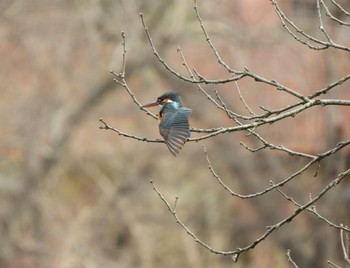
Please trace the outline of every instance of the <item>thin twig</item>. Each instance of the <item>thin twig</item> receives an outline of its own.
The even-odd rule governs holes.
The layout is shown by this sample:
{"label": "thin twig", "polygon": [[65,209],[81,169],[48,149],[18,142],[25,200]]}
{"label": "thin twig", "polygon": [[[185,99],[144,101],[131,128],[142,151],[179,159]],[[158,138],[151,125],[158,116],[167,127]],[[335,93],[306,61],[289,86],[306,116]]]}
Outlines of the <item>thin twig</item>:
{"label": "thin twig", "polygon": [[245,195],[240,194],[235,192],[222,181],[220,177],[215,171],[212,165],[207,152],[206,147],[204,147],[204,153],[209,169],[213,176],[223,188],[227,191],[233,196],[243,199],[248,199],[263,195],[269,192],[286,184],[298,176],[303,173],[313,165],[313,164],[318,163],[323,159],[337,152],[345,147],[350,144],[350,140],[344,141],[337,144],[337,146],[316,156],[303,167],[286,178],[277,183],[270,184],[270,186],[260,191],[251,194]]}
{"label": "thin twig", "polygon": [[328,16],[331,20],[335,21],[341,25],[346,26],[350,26],[350,23],[344,21],[339,19],[332,15],[330,11],[329,10],[328,6],[325,4],[323,0],[321,0],[321,4],[322,4],[326,12],[326,16]]}
{"label": "thin twig", "polygon": [[342,223],[341,225],[339,225],[343,228],[340,231],[340,237],[342,249],[343,251],[344,259],[350,266],[349,249],[349,236],[347,232],[344,236],[344,231],[345,227]]}
{"label": "thin twig", "polygon": [[[348,232],[350,232],[350,229],[342,225],[343,224],[338,225],[326,218],[319,214],[316,209],[316,206],[312,206],[312,207],[307,208],[307,211],[313,214],[326,223],[330,226],[336,229]],[[297,207],[301,207],[301,204],[300,204],[294,200],[294,199],[283,192],[280,187],[277,187],[276,189],[286,200],[290,202]],[[273,181],[271,181],[271,185],[275,185]],[[311,201],[311,198],[310,199]]]}
{"label": "thin twig", "polygon": [[346,10],[338,3],[334,0],[331,0],[332,3],[342,12],[343,12],[344,15],[349,16],[350,16],[350,12],[349,12]]}
{"label": "thin twig", "polygon": [[[191,236],[194,240],[196,242],[200,245],[208,250],[213,253],[223,255],[230,255],[234,254],[234,251],[227,251],[227,252],[214,249],[204,242],[197,237],[181,220],[178,216],[175,208],[172,208],[169,202],[164,198],[162,194],[158,189],[153,181],[151,179],[150,183],[152,184],[153,191],[154,190],[158,196],[163,202],[166,206],[175,219],[177,224],[178,224],[182,227],[181,228],[185,230],[187,234]],[[178,198],[176,198],[176,202],[178,202]]]}
{"label": "thin twig", "polygon": [[188,65],[184,55],[181,47],[179,45],[177,49],[177,50],[180,54],[182,60],[182,64],[186,69],[191,79],[194,80],[194,76],[191,70]]}
{"label": "thin twig", "polygon": [[204,152],[208,167],[213,176],[223,188],[227,191],[233,196],[237,197],[241,199],[247,199],[254,198],[258,196],[261,196],[275,189],[284,185],[296,177],[301,174],[316,162],[316,160],[311,161],[298,171],[294,173],[285,179],[276,184],[271,185],[263,190],[251,194],[243,195],[238,193],[234,191],[223,182],[220,177],[215,171],[212,165],[207,152],[206,147],[204,147]]}
{"label": "thin twig", "polygon": [[347,74],[347,75],[343,77],[332,83],[331,83],[324,88],[321,89],[317,91],[313,94],[307,97],[310,99],[313,99],[323,94],[325,94],[329,92],[329,91],[342,84],[350,79],[350,74]]}
{"label": "thin twig", "polygon": [[[311,49],[318,50],[322,50],[330,48],[328,47],[333,47],[333,48],[350,52],[350,47],[345,46],[334,43],[335,42],[324,41],[314,37],[308,34],[300,28],[293,22],[284,14],[275,0],[270,0],[276,12],[279,17],[282,24],[282,25],[293,38],[300,43],[304,44],[305,45]],[[302,39],[297,35],[299,35],[306,39],[308,41],[306,41]],[[317,44],[318,45],[314,45],[313,43]]]}
{"label": "thin twig", "polygon": [[126,45],[126,36],[125,32],[121,31],[122,43],[122,69],[121,73],[116,73],[111,70],[110,72],[116,77],[112,80],[114,81],[122,86],[126,91],[136,105],[143,111],[148,115],[154,118],[155,119],[157,119],[157,116],[150,112],[146,109],[141,107],[142,105],[137,99],[130,88],[129,87],[126,81],[126,76],[125,72],[126,68],[126,52],[127,54]]}
{"label": "thin twig", "polygon": [[280,90],[285,92],[305,102],[307,102],[311,100],[307,97],[284,85],[283,85],[275,80],[270,80],[262,77],[258,75],[253,73],[247,69],[246,68],[245,74],[250,77],[254,79],[256,82],[260,82],[276,87],[277,90]]}
{"label": "thin twig", "polygon": [[329,260],[326,262],[336,268],[342,268],[342,267],[337,265],[331,261]]}
{"label": "thin twig", "polygon": [[334,43],[327,32],[324,26],[322,16],[320,4],[320,0],[318,0],[316,1],[317,5],[317,11],[319,20],[319,24],[320,24],[319,28],[326,38],[329,43],[334,44]]}
{"label": "thin twig", "polygon": [[170,66],[160,55],[155,46],[152,39],[142,13],[140,13],[140,16],[142,24],[153,53],[161,64],[170,72],[178,78],[187,82],[198,84],[222,84],[231,82],[237,80],[241,79],[245,75],[243,73],[239,73],[237,76],[224,79],[219,79],[213,80],[202,78],[203,79],[188,78],[182,75],[176,71],[172,68]]}
{"label": "thin twig", "polygon": [[290,263],[292,264],[294,268],[299,268],[299,267],[294,261],[291,257],[290,253],[291,253],[290,249],[288,249],[286,253],[287,258]]}
{"label": "thin twig", "polygon": [[250,134],[251,135],[255,136],[263,145],[260,147],[261,149],[254,149],[250,148],[244,144],[242,142],[241,144],[247,149],[252,152],[254,152],[258,151],[262,149],[268,148],[271,150],[275,150],[287,153],[291,156],[296,156],[305,158],[310,159],[315,159],[315,155],[313,155],[301,152],[296,151],[285,147],[286,146],[280,145],[275,145],[271,143],[270,143],[255,131],[251,131]]}
{"label": "thin twig", "polygon": [[270,124],[281,120],[288,117],[295,117],[296,115],[313,106],[341,105],[350,106],[350,101],[344,100],[322,100],[316,99],[318,100],[312,100],[294,109],[269,118],[260,119],[252,123],[231,127],[224,128],[220,128],[216,131],[209,134],[198,137],[189,139],[189,140],[194,141],[198,141],[207,139],[221,134],[233,132],[245,130],[254,129],[263,125]]}
{"label": "thin twig", "polygon": [[164,203],[175,219],[178,224],[194,239],[194,241],[211,252],[216,254],[225,255],[223,256],[231,255],[233,260],[237,261],[240,255],[241,254],[250,250],[256,247],[260,243],[266,239],[271,233],[277,230],[283,226],[287,223],[293,220],[295,217],[318,201],[321,198],[330,190],[340,183],[343,179],[350,175],[350,169],[338,174],[338,176],[329,183],[324,189],[319,192],[319,194],[303,205],[295,210],[294,213],[275,224],[267,227],[266,232],[247,246],[243,248],[238,248],[232,251],[225,251],[217,250],[213,248],[204,242],[195,235],[180,219],[177,214],[160,192],[154,185],[153,181],[151,181],[154,190],[160,198]]}
{"label": "thin twig", "polygon": [[240,100],[241,100],[245,107],[252,116],[257,116],[250,107],[245,100],[238,85],[238,82],[236,81],[234,81],[237,91],[239,95]]}
{"label": "thin twig", "polygon": [[228,109],[227,105],[225,103],[220,96],[217,90],[215,88],[214,92],[218,101],[219,101],[220,105],[220,109],[222,107],[228,117],[228,118],[232,119],[238,123],[238,119],[247,119],[247,117],[236,113]]}
{"label": "thin twig", "polygon": [[224,62],[218,51],[211,40],[205,27],[204,27],[202,19],[200,15],[197,3],[197,0],[194,0],[194,9],[201,28],[203,33],[204,33],[206,40],[208,43],[214,54],[217,59],[219,64],[223,66],[229,73],[238,74],[240,74],[240,72],[236,71],[229,67],[227,63]]}
{"label": "thin twig", "polygon": [[164,141],[163,140],[146,138],[147,137],[140,137],[126,133],[120,130],[110,126],[101,118],[98,120],[104,125],[100,126],[100,129],[110,130],[116,132],[118,135],[123,136],[127,138],[135,139],[136,140],[145,142],[158,143],[164,143]]}

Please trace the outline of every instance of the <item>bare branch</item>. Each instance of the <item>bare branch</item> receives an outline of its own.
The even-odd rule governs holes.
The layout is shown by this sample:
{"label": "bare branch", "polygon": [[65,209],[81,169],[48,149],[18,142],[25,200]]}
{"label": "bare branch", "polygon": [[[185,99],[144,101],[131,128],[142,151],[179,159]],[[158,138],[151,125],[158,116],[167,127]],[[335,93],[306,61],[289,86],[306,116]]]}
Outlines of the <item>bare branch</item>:
{"label": "bare branch", "polygon": [[299,208],[294,211],[294,213],[274,225],[267,227],[267,231],[257,239],[247,246],[243,248],[238,248],[232,251],[223,251],[217,250],[211,247],[196,236],[180,219],[177,215],[176,211],[172,208],[167,200],[163,196],[152,181],[151,182],[153,188],[156,193],[166,206],[182,229],[194,239],[194,241],[211,252],[216,254],[225,255],[223,256],[231,255],[234,262],[238,261],[240,254],[248,251],[252,249],[257,245],[264,240],[273,232],[277,230],[284,225],[289,222],[299,214],[307,208],[316,202],[325,194],[336,185],[340,183],[344,178],[350,175],[350,169],[349,169],[341,173],[330,183],[314,198]]}
{"label": "bare branch", "polygon": [[126,81],[125,75],[126,63],[126,52],[127,54],[126,45],[126,36],[125,32],[122,31],[121,35],[122,39],[122,46],[123,50],[122,55],[122,72],[120,73],[116,73],[112,70],[110,71],[115,77],[113,80],[123,87],[127,92],[132,99],[135,104],[148,115],[154,118],[155,119],[157,119],[157,116],[150,112],[146,109],[141,107],[142,105],[137,99],[130,88],[129,87]]}
{"label": "bare branch", "polygon": [[[350,229],[346,227],[345,228],[342,224],[338,225],[326,218],[319,214],[316,209],[316,206],[312,206],[312,207],[307,208],[307,211],[315,215],[321,220],[328,224],[330,226],[336,229],[338,229],[344,231],[350,232]],[[277,187],[276,189],[283,197],[294,205],[300,208],[301,206],[301,204],[300,204],[294,200],[294,199],[283,192],[280,187]],[[274,185],[273,181],[272,183],[271,181],[272,185]]]}
{"label": "bare branch", "polygon": [[[293,38],[300,43],[301,43],[307,46],[311,49],[318,50],[329,49],[327,48],[331,47],[349,52],[350,51],[350,47],[340,45],[333,42],[328,41],[330,40],[324,41],[319,39],[312,36],[308,34],[297,26],[284,14],[280,8],[275,0],[270,0],[275,9],[275,10],[279,17],[282,24],[282,25]],[[297,33],[304,38],[305,38],[305,40],[301,39],[296,33]],[[313,43],[317,44],[318,45],[314,45]]]}
{"label": "bare branch", "polygon": [[[289,20],[279,7],[276,1],[272,0],[271,1],[271,2],[274,7],[276,12],[279,17],[282,24],[282,25],[293,38],[300,43],[301,43],[309,47],[310,49],[319,50],[327,49],[330,46],[326,44],[327,43],[320,41],[322,40],[315,39],[308,35],[302,30],[297,27],[293,22]],[[299,34],[300,34],[308,39],[308,41],[305,41],[302,39],[290,29],[288,25],[289,25]],[[320,46],[316,46],[312,44],[309,42],[310,40],[318,44],[320,44]]]}
{"label": "bare branch", "polygon": [[329,43],[334,44],[334,43],[331,39],[324,26],[322,17],[320,4],[320,0],[318,0],[316,1],[317,5],[317,11],[319,20],[319,24],[320,24],[319,28],[326,38]]}
{"label": "bare branch", "polygon": [[344,236],[344,231],[346,228],[348,232],[350,232],[349,228],[347,228],[341,224],[340,226],[342,227],[340,231],[340,237],[342,249],[343,251],[344,259],[350,266],[350,260],[349,256],[350,252],[349,247],[350,246],[349,241],[349,236],[347,232]]}
{"label": "bare branch", "polygon": [[258,151],[262,149],[268,148],[272,150],[275,150],[285,152],[289,154],[291,156],[297,156],[310,159],[315,159],[315,156],[313,155],[301,152],[298,152],[294,150],[289,149],[282,145],[275,145],[271,143],[270,143],[266,140],[260,135],[255,131],[251,131],[250,134],[256,137],[263,145],[257,149],[252,149],[241,143],[245,148],[252,152],[254,152]]}
{"label": "bare branch", "polygon": [[329,91],[342,84],[350,79],[350,74],[347,75],[332,83],[331,83],[324,88],[317,91],[313,94],[308,97],[308,98],[313,99],[316,97],[320,96],[320,95],[328,93]]}
{"label": "bare branch", "polygon": [[205,147],[204,148],[204,152],[206,160],[208,164],[209,169],[213,176],[223,188],[227,191],[233,196],[243,199],[247,199],[254,198],[258,196],[261,196],[275,189],[284,185],[296,177],[301,174],[316,162],[317,162],[316,158],[311,161],[302,168],[285,179],[276,184],[273,184],[261,191],[256,192],[251,194],[244,195],[237,193],[232,190],[222,181],[220,177],[215,171],[212,165]]}
{"label": "bare branch", "polygon": [[277,230],[284,225],[289,222],[293,220],[296,216],[315,203],[324,195],[338,184],[345,178],[350,175],[350,169],[338,174],[338,176],[330,183],[314,198],[309,201],[299,208],[295,210],[293,214],[287,217],[278,223],[274,225],[268,227],[266,232],[252,243],[244,248],[236,249],[235,254],[238,256],[242,253],[250,250],[265,239],[273,232]]}
{"label": "bare branch", "polygon": [[260,82],[276,87],[277,90],[280,90],[285,92],[297,98],[306,102],[310,101],[308,97],[304,96],[290,88],[289,88],[274,80],[270,80],[262,77],[251,72],[247,69],[246,68],[245,74],[250,77],[254,79],[256,82]]}
{"label": "bare branch", "polygon": [[124,79],[125,78],[126,62],[126,52],[127,54],[126,45],[126,39],[125,32],[122,31],[121,33],[122,39],[122,45],[123,49],[122,58],[123,58],[122,63],[122,72],[121,79]]}
{"label": "bare branch", "polygon": [[346,16],[350,16],[350,13],[344,9],[341,5],[334,0],[331,0],[332,3],[338,8],[339,8],[340,11]]}
{"label": "bare branch", "polygon": [[186,69],[191,79],[194,80],[194,76],[191,70],[188,65],[184,55],[181,47],[179,45],[177,49],[177,50],[180,54],[182,60],[182,64]]}
{"label": "bare branch", "polygon": [[219,94],[217,90],[215,88],[214,92],[218,101],[220,102],[220,109],[225,111],[228,117],[228,118],[232,119],[238,123],[239,123],[237,119],[239,118],[242,119],[247,119],[247,117],[245,116],[240,115],[236,113],[235,113],[227,108],[227,106],[222,99]]}
{"label": "bare branch", "polygon": [[288,249],[286,253],[288,260],[293,266],[295,268],[299,268],[299,266],[295,263],[291,257],[290,253],[292,252]]}
{"label": "bare branch", "polygon": [[316,105],[320,105],[320,101],[312,100],[310,100],[310,101],[290,111],[277,115],[273,117],[260,119],[252,123],[241,125],[233,127],[222,128],[216,129],[218,130],[214,132],[210,132],[210,134],[202,136],[197,138],[192,138],[188,140],[194,141],[198,141],[210,138],[221,134],[245,130],[254,129],[258,127],[266,124],[270,124],[281,120],[288,117],[293,117],[305,110],[311,107]]}
{"label": "bare branch", "polygon": [[234,253],[229,251],[228,252],[217,250],[214,249],[204,242],[197,237],[181,220],[178,216],[176,210],[176,205],[178,201],[178,197],[176,198],[176,202],[174,208],[172,208],[169,202],[165,199],[161,193],[157,188],[154,182],[151,180],[150,182],[152,185],[153,190],[157,193],[158,197],[161,199],[168,209],[175,219],[177,224],[178,224],[182,227],[181,228],[185,230],[187,234],[191,236],[194,240],[196,242],[200,245],[208,250],[213,253],[223,255],[231,255]]}
{"label": "bare branch", "polygon": [[98,120],[104,125],[100,126],[100,129],[111,130],[115,132],[120,136],[125,136],[123,137],[134,139],[139,141],[155,143],[164,143],[164,141],[163,140],[146,138],[147,137],[140,137],[123,132],[121,130],[114,128],[110,126],[101,118]]}
{"label": "bare branch", "polygon": [[203,22],[199,13],[197,2],[197,0],[194,0],[194,7],[196,14],[198,20],[200,24],[200,26],[210,47],[215,55],[217,59],[219,64],[223,66],[229,73],[237,74],[241,74],[241,73],[232,69],[225,63],[212,42],[208,34],[206,29],[203,24]]}
{"label": "bare branch", "polygon": [[336,268],[341,268],[343,267],[339,266],[328,260],[327,263],[331,265]]}
{"label": "bare branch", "polygon": [[170,72],[177,77],[182,80],[188,82],[196,84],[222,84],[227,83],[238,80],[244,77],[246,75],[245,74],[241,72],[240,74],[238,71],[236,76],[232,76],[228,78],[224,79],[220,79],[212,80],[196,75],[200,78],[198,79],[193,78],[195,77],[188,78],[182,75],[169,66],[170,65],[161,57],[154,44],[148,29],[144,20],[143,14],[141,13],[140,12],[141,21],[146,34],[147,38],[149,42],[153,53],[161,64]]}
{"label": "bare branch", "polygon": [[330,11],[329,10],[328,6],[325,4],[323,0],[320,0],[322,5],[324,8],[326,12],[326,14],[331,20],[335,21],[341,25],[346,26],[350,26],[350,23],[344,21],[339,19],[332,15]]}
{"label": "bare branch", "polygon": [[239,95],[240,100],[241,100],[244,105],[244,106],[253,117],[256,117],[257,115],[257,113],[256,115],[247,103],[243,97],[243,96],[240,89],[238,85],[238,82],[236,81],[234,81],[237,91]]}
{"label": "bare branch", "polygon": [[284,185],[298,176],[311,167],[313,164],[318,163],[323,159],[335,153],[350,144],[350,140],[341,142],[335,147],[323,153],[313,157],[313,159],[309,162],[306,165],[283,180],[277,183],[273,183],[268,187],[261,191],[252,194],[244,195],[237,193],[233,191],[222,181],[220,177],[215,171],[212,165],[208,155],[205,146],[204,148],[204,152],[209,169],[213,176],[223,188],[227,191],[233,196],[243,199],[247,199],[252,198],[263,195],[275,189]]}
{"label": "bare branch", "polygon": [[[182,64],[186,70],[186,75],[181,74],[175,70],[161,57],[154,44],[142,13],[140,15],[143,28],[153,53],[166,70],[179,79],[197,85],[199,92],[207,98],[211,104],[226,113],[227,117],[233,120],[233,126],[203,129],[199,128],[191,128],[191,132],[202,133],[199,137],[189,138],[189,142],[205,140],[220,135],[238,131],[246,131],[248,136],[252,136],[257,139],[260,144],[255,148],[251,148],[245,144],[241,143],[248,151],[255,152],[267,149],[279,151],[298,158],[305,158],[309,161],[297,170],[284,176],[276,184],[271,180],[269,185],[259,191],[245,195],[233,191],[221,178],[215,170],[205,147],[203,147],[205,159],[212,176],[224,190],[233,196],[242,199],[253,198],[264,195],[276,190],[286,199],[294,205],[294,211],[288,216],[270,226],[266,226],[266,231],[245,247],[227,251],[218,250],[212,247],[196,236],[177,215],[178,196],[172,207],[155,185],[151,180],[153,189],[172,215],[179,226],[199,245],[213,253],[226,256],[231,256],[233,260],[237,261],[240,255],[254,248],[263,241],[272,233],[291,221],[304,211],[308,211],[330,226],[341,231],[341,240],[345,260],[349,261],[348,233],[344,239],[344,232],[350,232],[349,228],[336,224],[319,213],[314,205],[328,192],[350,175],[350,168],[338,174],[314,197],[310,196],[309,201],[303,204],[297,202],[291,197],[286,195],[281,188],[295,179],[316,164],[318,169],[322,160],[336,153],[350,145],[350,140],[341,141],[333,148],[318,154],[310,154],[290,149],[282,145],[273,144],[259,134],[259,127],[277,122],[297,115],[316,106],[350,106],[350,100],[341,99],[321,98],[320,96],[329,92],[350,79],[349,74],[307,96],[275,80],[266,78],[252,72],[247,67],[242,71],[237,71],[233,69],[224,61],[210,37],[201,17],[196,0],[194,0],[194,10],[201,29],[207,42],[219,65],[223,66],[230,77],[221,79],[209,79],[201,74],[196,68],[190,67],[180,46],[177,47],[177,51],[180,55]],[[343,25],[348,24],[332,16],[323,0],[317,0],[317,11],[320,30],[324,36],[322,40],[307,33],[293,22],[290,18],[285,15],[275,0],[270,0],[283,26],[294,39],[314,50],[322,50],[330,47],[350,52],[350,48],[335,43],[326,28],[325,19],[329,18]],[[275,110],[261,107],[260,114],[255,113],[243,96],[237,81],[249,77],[255,81],[270,86],[282,92],[286,95],[295,97],[294,103]],[[218,89],[214,89],[215,96],[205,89],[203,84],[223,84],[235,82],[238,95],[248,113],[240,114],[228,107]],[[116,82],[123,86],[135,104],[141,109],[141,105],[125,81],[126,49],[125,36],[122,32],[123,44],[123,57],[122,72],[118,74],[113,72]],[[162,140],[140,137],[123,132],[108,125],[104,120],[100,119],[102,124],[101,129],[111,130],[122,136],[136,140],[163,144]],[[289,249],[287,251],[288,260],[294,267],[298,267],[291,257]],[[143,109],[148,114],[155,118],[156,116]],[[333,266],[337,267],[334,263],[328,262]],[[333,4],[337,3],[331,0]]]}

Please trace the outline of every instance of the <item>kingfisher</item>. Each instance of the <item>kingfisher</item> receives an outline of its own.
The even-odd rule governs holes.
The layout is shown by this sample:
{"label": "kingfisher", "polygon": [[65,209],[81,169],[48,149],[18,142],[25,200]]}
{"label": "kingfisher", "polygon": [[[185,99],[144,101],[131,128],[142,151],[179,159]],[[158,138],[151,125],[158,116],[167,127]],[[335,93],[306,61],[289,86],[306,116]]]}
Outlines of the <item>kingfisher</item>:
{"label": "kingfisher", "polygon": [[188,119],[192,111],[191,109],[183,107],[182,99],[177,92],[167,92],[156,98],[158,99],[154,102],[141,106],[141,108],[145,108],[152,107],[160,105],[161,107],[158,116],[159,127],[159,131],[161,135],[164,139],[164,141],[171,153],[176,156],[182,148],[187,140],[190,136],[189,123]]}

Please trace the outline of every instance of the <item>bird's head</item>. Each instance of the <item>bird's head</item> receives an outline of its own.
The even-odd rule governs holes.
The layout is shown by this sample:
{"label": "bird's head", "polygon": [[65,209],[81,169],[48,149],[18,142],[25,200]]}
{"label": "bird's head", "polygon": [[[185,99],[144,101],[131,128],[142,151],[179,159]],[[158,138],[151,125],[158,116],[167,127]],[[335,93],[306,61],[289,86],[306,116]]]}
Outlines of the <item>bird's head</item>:
{"label": "bird's head", "polygon": [[158,97],[156,101],[145,105],[141,106],[141,108],[146,108],[155,106],[160,105],[163,107],[168,104],[168,105],[172,105],[174,108],[178,108],[182,107],[182,100],[180,96],[177,92],[167,92]]}

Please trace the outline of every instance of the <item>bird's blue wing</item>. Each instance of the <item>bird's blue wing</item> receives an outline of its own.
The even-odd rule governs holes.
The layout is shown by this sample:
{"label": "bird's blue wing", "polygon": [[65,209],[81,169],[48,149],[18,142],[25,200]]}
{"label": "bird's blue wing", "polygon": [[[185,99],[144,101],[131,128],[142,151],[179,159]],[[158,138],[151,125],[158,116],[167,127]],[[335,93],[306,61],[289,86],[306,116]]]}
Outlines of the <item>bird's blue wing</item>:
{"label": "bird's blue wing", "polygon": [[159,129],[160,133],[163,137],[166,144],[172,154],[176,156],[182,148],[185,143],[190,135],[188,118],[192,111],[191,109],[185,108],[176,109],[172,108],[166,108],[162,113],[162,117],[159,125]]}

